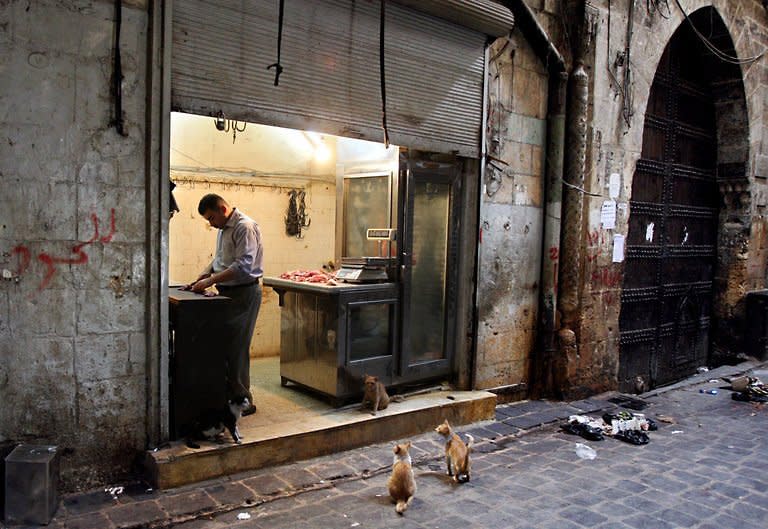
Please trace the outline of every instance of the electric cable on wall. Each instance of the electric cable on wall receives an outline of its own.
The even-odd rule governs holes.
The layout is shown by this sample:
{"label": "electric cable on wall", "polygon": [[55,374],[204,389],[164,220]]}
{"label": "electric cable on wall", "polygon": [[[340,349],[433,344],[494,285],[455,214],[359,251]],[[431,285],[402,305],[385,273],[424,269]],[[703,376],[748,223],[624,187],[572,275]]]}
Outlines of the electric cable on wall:
{"label": "electric cable on wall", "polygon": [[115,0],[115,41],[114,60],[113,83],[113,89],[115,100],[115,115],[114,124],[119,135],[126,137],[128,135],[125,129],[124,119],[122,105],[122,86],[123,78],[121,62],[120,45],[120,37],[122,21],[122,0]]}
{"label": "electric cable on wall", "polygon": [[760,54],[750,57],[740,59],[739,57],[730,55],[718,48],[700,32],[683,8],[679,0],[674,1],[687,21],[697,36],[708,49],[717,57],[721,60],[732,64],[741,65],[752,63],[758,60],[764,56],[766,52],[764,49]]}

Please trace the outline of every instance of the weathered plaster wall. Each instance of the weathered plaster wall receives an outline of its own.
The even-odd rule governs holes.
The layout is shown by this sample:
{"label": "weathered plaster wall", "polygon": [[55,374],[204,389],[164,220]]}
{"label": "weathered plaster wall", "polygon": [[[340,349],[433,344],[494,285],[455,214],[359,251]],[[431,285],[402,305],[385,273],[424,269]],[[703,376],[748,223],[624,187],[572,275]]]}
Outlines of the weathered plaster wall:
{"label": "weathered plaster wall", "polygon": [[528,383],[530,357],[535,345],[542,248],[543,214],[543,170],[546,129],[547,73],[518,31],[509,39],[498,39],[489,50],[490,65],[488,75],[489,104],[487,134],[487,149],[490,157],[481,191],[480,230],[477,309],[478,313],[478,331],[475,386],[482,388]]}
{"label": "weathered plaster wall", "polygon": [[[641,153],[644,116],[651,84],[664,49],[673,33],[684,20],[675,3],[670,1],[671,12],[666,19],[657,13],[649,15],[643,2],[635,2],[634,34],[632,40],[632,116],[629,127],[622,117],[622,99],[608,73],[619,51],[623,51],[629,0],[614,0],[611,5],[610,50],[609,41],[607,0],[589,2],[597,11],[595,42],[589,66],[592,112],[586,190],[599,196],[585,196],[585,214],[584,239],[586,252],[582,263],[584,282],[581,297],[581,322],[577,332],[577,348],[568,363],[568,377],[571,394],[590,393],[614,388],[619,355],[618,334],[623,264],[612,262],[613,234],[627,235],[628,207],[635,165]],[[747,290],[766,286],[766,176],[768,172],[766,136],[768,59],[764,57],[755,63],[742,66],[749,130],[746,176],[744,182],[721,185],[725,209],[743,212],[735,217],[721,218],[719,270],[716,285],[714,316],[722,328],[744,324],[743,296]],[[757,55],[768,47],[767,13],[759,0],[730,1],[680,0],[687,14],[706,6],[714,6],[723,18],[741,58]],[[616,230],[606,230],[601,225],[599,212],[603,201],[608,199],[608,177],[615,171],[621,178]],[[721,161],[729,161],[734,151],[726,149],[720,153]],[[739,347],[735,340],[726,340],[722,347]],[[729,199],[743,202],[728,206]]]}
{"label": "weathered plaster wall", "polygon": [[110,123],[114,117],[110,86],[115,28],[113,1],[4,1],[0,10],[0,219],[0,268],[5,273],[0,289],[0,440],[51,443],[63,449],[62,474],[68,487],[90,484],[121,473],[145,444],[146,387],[145,290],[145,126],[147,11],[140,1],[123,9],[122,45],[123,100],[127,137],[120,137]]}

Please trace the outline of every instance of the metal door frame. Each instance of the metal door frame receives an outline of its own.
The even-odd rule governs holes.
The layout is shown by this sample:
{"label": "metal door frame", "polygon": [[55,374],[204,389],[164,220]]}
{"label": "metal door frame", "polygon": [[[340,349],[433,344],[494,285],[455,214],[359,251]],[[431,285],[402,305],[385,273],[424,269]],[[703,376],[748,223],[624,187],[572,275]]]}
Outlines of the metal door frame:
{"label": "metal door frame", "polygon": [[[398,382],[414,382],[452,375],[456,348],[454,336],[458,298],[458,267],[460,247],[460,230],[461,204],[459,199],[461,190],[461,163],[457,158],[447,162],[428,162],[424,154],[412,151],[403,151],[401,155],[398,203],[398,271],[400,286],[400,321],[398,371]],[[409,306],[411,293],[410,288],[410,260],[412,256],[413,234],[413,215],[414,205],[413,182],[415,178],[430,180],[450,186],[449,200],[448,235],[446,262],[444,333],[443,339],[444,349],[444,358],[411,364],[411,353],[405,349],[410,337]]]}

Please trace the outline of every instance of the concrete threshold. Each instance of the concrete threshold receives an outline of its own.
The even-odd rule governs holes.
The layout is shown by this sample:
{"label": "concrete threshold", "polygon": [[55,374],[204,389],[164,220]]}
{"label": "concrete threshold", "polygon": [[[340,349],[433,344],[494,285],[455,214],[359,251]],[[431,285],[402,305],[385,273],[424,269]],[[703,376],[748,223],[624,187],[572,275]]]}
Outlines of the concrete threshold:
{"label": "concrete threshold", "polygon": [[445,419],[457,426],[495,418],[496,395],[486,391],[435,391],[428,393],[411,396],[401,402],[394,402],[374,416],[369,412],[350,407],[282,423],[262,425],[242,430],[243,442],[239,445],[233,444],[226,433],[224,443],[200,442],[201,449],[188,448],[183,440],[172,442],[169,448],[147,451],[145,455],[147,478],[156,489],[167,489],[231,474],[284,464],[387,441],[397,440],[428,432]]}

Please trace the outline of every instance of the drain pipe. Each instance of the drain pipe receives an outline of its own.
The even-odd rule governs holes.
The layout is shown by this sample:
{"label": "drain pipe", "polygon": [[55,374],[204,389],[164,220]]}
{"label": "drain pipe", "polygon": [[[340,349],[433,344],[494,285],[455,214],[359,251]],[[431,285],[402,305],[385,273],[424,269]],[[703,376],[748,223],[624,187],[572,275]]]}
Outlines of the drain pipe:
{"label": "drain pipe", "polygon": [[548,87],[547,138],[545,158],[545,179],[544,194],[545,198],[539,309],[537,344],[531,364],[530,381],[530,398],[539,398],[552,392],[555,384],[553,366],[557,365],[558,353],[557,331],[559,323],[557,315],[558,301],[558,280],[561,246],[561,224],[566,118],[566,99],[568,76],[564,59],[531,10],[523,0],[502,2],[514,13],[517,26],[549,73]]}
{"label": "drain pipe", "polygon": [[580,263],[581,259],[580,234],[583,221],[583,189],[585,177],[588,94],[588,77],[583,64],[580,60],[576,65],[572,74],[568,105],[567,146],[566,167],[563,190],[564,201],[563,210],[562,248],[560,254],[561,264],[559,306],[562,311],[562,328],[574,325],[579,305]]}
{"label": "drain pipe", "polygon": [[558,351],[556,332],[558,328],[558,282],[561,247],[561,226],[566,117],[566,92],[569,74],[564,71],[550,72],[548,94],[547,136],[545,174],[545,200],[540,289],[539,328],[536,353],[538,357],[532,360],[531,385],[532,397],[539,398],[546,396],[551,392],[555,385],[553,366],[557,363]]}
{"label": "drain pipe", "polygon": [[565,172],[562,191],[563,203],[561,234],[559,290],[558,308],[561,320],[557,334],[559,349],[557,360],[552,366],[554,371],[552,388],[558,398],[564,398],[571,393],[573,373],[578,362],[578,340],[577,329],[581,314],[582,265],[584,246],[584,204],[588,121],[589,77],[585,68],[585,61],[594,31],[594,21],[590,21],[585,10],[577,33],[579,37],[575,44],[574,68],[571,74],[567,108]]}

